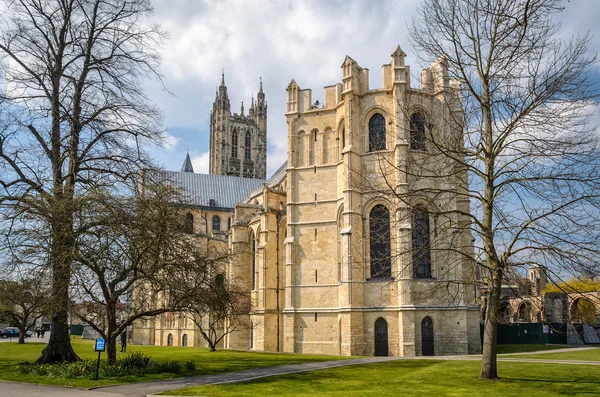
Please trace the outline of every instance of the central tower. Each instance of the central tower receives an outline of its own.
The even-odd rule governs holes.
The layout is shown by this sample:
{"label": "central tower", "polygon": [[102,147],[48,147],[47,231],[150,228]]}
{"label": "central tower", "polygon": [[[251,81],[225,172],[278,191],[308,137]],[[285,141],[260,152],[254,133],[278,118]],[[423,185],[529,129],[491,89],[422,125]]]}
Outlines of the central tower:
{"label": "central tower", "polygon": [[211,113],[210,136],[210,159],[209,174],[224,175],[261,179],[266,179],[266,153],[267,131],[267,105],[261,79],[256,101],[252,100],[248,115],[244,115],[244,106],[242,101],[240,113],[232,113],[223,73],[222,81],[216,92],[216,96]]}

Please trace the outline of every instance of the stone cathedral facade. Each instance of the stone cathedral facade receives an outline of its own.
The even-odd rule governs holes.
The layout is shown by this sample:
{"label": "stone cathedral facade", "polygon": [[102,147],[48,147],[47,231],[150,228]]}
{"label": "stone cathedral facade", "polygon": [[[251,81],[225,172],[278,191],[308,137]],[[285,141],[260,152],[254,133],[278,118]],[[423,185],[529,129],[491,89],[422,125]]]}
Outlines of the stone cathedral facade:
{"label": "stone cathedral facade", "polygon": [[[436,60],[421,73],[421,88],[412,87],[405,52],[398,46],[382,69],[382,88],[369,88],[369,71],[348,56],[341,64],[341,82],[325,87],[321,103],[313,102],[311,89],[303,89],[292,79],[287,88],[286,112],[288,145],[287,160],[271,177],[246,194],[246,198],[235,204],[226,242],[234,257],[227,266],[225,278],[244,287],[251,295],[251,308],[247,318],[249,326],[226,336],[222,347],[233,349],[340,355],[389,355],[410,356],[478,353],[481,349],[479,311],[473,279],[477,278],[469,260],[473,247],[467,219],[455,214],[469,211],[469,200],[459,194],[427,195],[427,186],[442,184],[450,192],[460,192],[467,184],[467,175],[459,171],[444,180],[415,177],[422,162],[432,154],[424,139],[424,126],[432,126],[442,139],[462,139],[458,84],[449,78],[445,60]],[[248,116],[231,114],[224,81],[218,91],[211,118],[210,174],[264,178],[264,145],[266,141],[266,106],[262,89]],[[403,194],[401,201],[374,188],[386,185]],[[441,248],[450,241],[458,242],[461,252],[442,252]],[[441,170],[455,165],[442,161],[433,164]],[[251,150],[243,146],[246,139],[251,139]],[[164,338],[157,338],[155,344],[164,344]]]}

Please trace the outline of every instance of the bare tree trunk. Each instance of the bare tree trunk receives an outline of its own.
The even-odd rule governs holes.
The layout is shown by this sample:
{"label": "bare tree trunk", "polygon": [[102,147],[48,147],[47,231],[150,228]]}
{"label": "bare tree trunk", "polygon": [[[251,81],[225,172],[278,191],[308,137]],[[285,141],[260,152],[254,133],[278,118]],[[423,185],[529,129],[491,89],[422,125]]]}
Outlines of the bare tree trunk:
{"label": "bare tree trunk", "polygon": [[489,284],[489,299],[487,307],[484,328],[482,366],[479,379],[497,379],[497,328],[500,309],[500,300],[502,277],[502,272],[499,270],[493,273],[491,282]]}
{"label": "bare tree trunk", "polygon": [[71,273],[71,258],[73,246],[72,235],[72,213],[69,213],[64,208],[55,210],[56,214],[61,216],[54,220],[52,226],[53,237],[51,251],[52,278],[53,276],[51,303],[52,309],[51,332],[48,344],[36,362],[42,364],[56,362],[71,362],[80,360],[71,345],[70,340],[68,319],[69,295],[69,289]]}
{"label": "bare tree trunk", "polygon": [[110,363],[114,363],[116,360],[117,353],[116,351],[117,339],[116,337],[112,337],[111,338],[110,333],[106,340],[106,347],[107,361]]}
{"label": "bare tree trunk", "polygon": [[115,335],[115,331],[117,328],[115,313],[116,308],[115,304],[109,301],[107,305],[107,328],[106,337],[107,349],[106,351],[107,355],[107,359],[109,363],[114,363],[116,360],[116,351],[117,335]]}
{"label": "bare tree trunk", "polygon": [[25,342],[25,336],[26,328],[23,321],[23,323],[19,324],[19,333],[18,344],[24,344]]}

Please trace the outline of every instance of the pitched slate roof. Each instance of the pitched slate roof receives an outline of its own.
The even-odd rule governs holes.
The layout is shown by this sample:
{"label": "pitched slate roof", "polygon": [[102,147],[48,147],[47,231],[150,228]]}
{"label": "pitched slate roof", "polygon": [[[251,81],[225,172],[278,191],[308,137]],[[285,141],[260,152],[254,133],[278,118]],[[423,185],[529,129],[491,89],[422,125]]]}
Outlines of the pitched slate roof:
{"label": "pitched slate roof", "polygon": [[288,164],[287,159],[275,172],[267,181],[267,182],[269,186],[273,186],[281,182],[281,181],[286,174],[286,170]]}
{"label": "pitched slate roof", "polygon": [[255,179],[221,175],[203,174],[188,172],[164,171],[157,171],[156,178],[158,182],[162,182],[169,186],[181,188],[182,200],[184,204],[209,207],[212,199],[214,202],[213,207],[228,208],[233,209],[236,203],[242,202],[249,194],[253,190],[265,184],[267,181],[263,179]]}

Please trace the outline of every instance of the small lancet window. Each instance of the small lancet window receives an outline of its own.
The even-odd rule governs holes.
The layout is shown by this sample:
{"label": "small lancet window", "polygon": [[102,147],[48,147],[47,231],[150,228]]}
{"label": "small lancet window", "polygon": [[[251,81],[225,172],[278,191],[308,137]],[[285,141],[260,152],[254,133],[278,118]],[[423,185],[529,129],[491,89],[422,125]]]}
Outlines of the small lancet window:
{"label": "small lancet window", "polygon": [[220,231],[221,229],[221,220],[219,216],[218,215],[214,215],[212,219],[212,230],[215,231]]}
{"label": "small lancet window", "polygon": [[188,212],[185,216],[185,220],[184,224],[185,232],[191,234],[194,232],[194,219],[193,214],[189,213]]}

